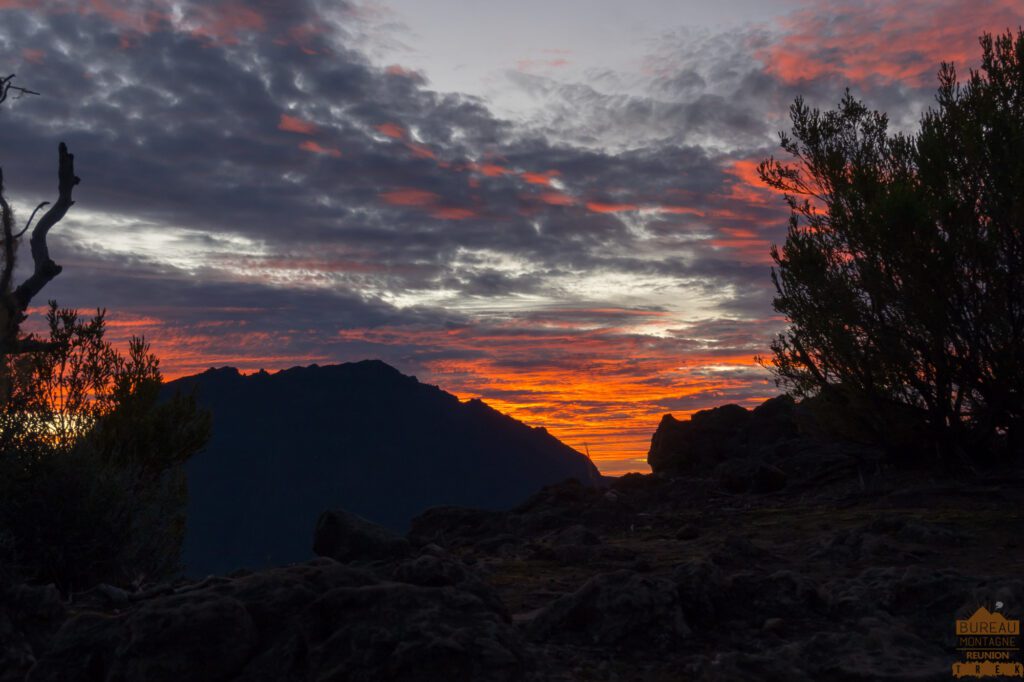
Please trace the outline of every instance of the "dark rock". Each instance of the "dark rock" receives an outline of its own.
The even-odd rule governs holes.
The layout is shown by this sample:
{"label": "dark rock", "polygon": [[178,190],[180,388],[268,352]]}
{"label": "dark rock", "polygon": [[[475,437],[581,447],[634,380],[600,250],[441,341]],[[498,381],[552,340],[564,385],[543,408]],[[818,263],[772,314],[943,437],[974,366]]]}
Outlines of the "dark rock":
{"label": "dark rock", "polygon": [[565,565],[585,565],[602,555],[600,548],[592,545],[588,545],[570,544],[571,545],[555,545],[551,547],[550,554],[551,558]]}
{"label": "dark rock", "polygon": [[638,493],[648,492],[660,488],[661,482],[654,477],[648,475],[632,472],[621,476],[611,482],[611,489],[619,493],[634,495]]}
{"label": "dark rock", "polygon": [[405,555],[409,550],[409,544],[406,539],[381,526],[343,510],[324,511],[317,521],[314,535],[313,550],[316,555],[327,557],[343,562],[359,560],[378,560],[394,558]]}
{"label": "dark rock", "polygon": [[721,569],[710,561],[698,560],[678,565],[673,571],[671,579],[676,586],[677,595],[688,621],[695,625],[708,625],[715,622],[723,601],[724,578]]}
{"label": "dark rock", "polygon": [[879,470],[883,455],[879,449],[831,437],[821,430],[803,427],[802,406],[786,396],[779,396],[763,403],[751,412],[735,404],[698,412],[689,421],[680,421],[669,415],[665,415],[652,439],[648,462],[656,476],[681,477],[715,477],[727,492],[775,492],[798,480],[806,487],[817,487],[841,480],[863,482],[864,475]]}
{"label": "dark rock", "polygon": [[[304,681],[342,679],[358,682],[376,680],[461,680],[510,681],[522,678],[526,664],[522,641],[506,617],[471,591],[458,587],[470,577],[445,569],[409,568],[402,577],[435,584],[423,585],[382,580],[369,572],[322,559],[236,578],[183,586],[174,593],[144,600],[122,613],[83,612],[68,619],[41,653],[27,680],[34,682],[89,682],[100,679],[139,682],[170,680]],[[438,559],[426,554],[414,561]]]}
{"label": "dark rock", "polygon": [[548,543],[554,545],[597,545],[602,544],[601,539],[592,531],[586,527],[580,524],[575,524],[550,534],[543,539]]}
{"label": "dark rock", "polygon": [[778,617],[792,617],[812,611],[821,611],[825,609],[826,601],[819,586],[806,576],[787,570],[780,570],[769,574],[746,571],[735,574],[723,585],[728,598],[726,610],[735,618],[748,620],[752,625],[763,623],[765,618]]}
{"label": "dark rock", "polygon": [[676,534],[676,538],[680,540],[692,540],[700,537],[701,533],[699,527],[694,524],[686,524],[679,529]]}
{"label": "dark rock", "polygon": [[715,469],[715,474],[721,489],[734,494],[746,493],[763,494],[782,490],[787,485],[787,477],[784,471],[772,465],[747,459],[736,459],[723,462]]}
{"label": "dark rock", "polygon": [[424,554],[399,563],[392,572],[391,577],[397,581],[425,587],[454,587],[471,593],[481,600],[490,609],[504,619],[508,620],[507,610],[495,591],[482,579],[479,574],[458,558],[445,552]]}
{"label": "dark rock", "polygon": [[118,587],[107,584],[100,584],[84,592],[75,595],[75,602],[78,607],[87,604],[91,604],[99,608],[124,608],[128,606],[130,602],[130,594],[125,590]]}
{"label": "dark rock", "polygon": [[648,456],[648,462],[654,472],[672,475],[691,474],[712,469],[724,459],[745,455],[747,446],[745,429],[751,418],[751,412],[738,405],[727,405],[697,412],[687,421],[680,421],[669,415],[664,416],[653,437]]}
{"label": "dark rock", "polygon": [[522,517],[529,517],[533,515],[542,515],[546,517],[559,517],[575,513],[596,503],[602,496],[602,491],[592,486],[585,485],[576,479],[568,479],[559,483],[546,486],[531,496],[523,503],[513,508],[513,514]]}
{"label": "dark rock", "polygon": [[467,546],[480,542],[494,542],[497,536],[502,535],[513,538],[507,531],[508,525],[508,515],[501,512],[453,506],[440,506],[430,508],[414,518],[406,537],[415,545],[434,543],[447,548]]}
{"label": "dark rock", "polygon": [[469,568],[461,561],[449,555],[440,556],[429,554],[424,554],[415,558],[400,563],[393,572],[394,579],[399,581],[422,586],[431,586],[435,587],[459,585],[471,580],[478,582]]}
{"label": "dark rock", "polygon": [[484,552],[491,553],[496,552],[505,546],[514,546],[517,541],[516,536],[508,533],[502,533],[489,537],[487,537],[473,544],[474,549]]}
{"label": "dark rock", "polygon": [[616,647],[627,647],[638,642],[647,648],[676,648],[690,632],[672,581],[626,570],[594,576],[575,592],[562,596],[541,611],[530,624],[530,632],[536,639],[568,641],[579,639],[591,644]]}
{"label": "dark rock", "polygon": [[[939,642],[925,638],[912,630],[907,629],[905,624],[884,614],[862,618],[847,629],[820,631],[800,643],[793,659],[811,679],[873,680],[931,680],[950,679],[950,664],[955,658]],[[914,662],[912,668],[907,669],[909,660]]]}
{"label": "dark rock", "polygon": [[[827,676],[823,677],[810,677],[801,669],[799,662],[785,657],[735,651],[720,652],[709,658],[703,658],[691,673],[693,679],[699,682],[717,682],[737,680],[757,680],[761,682],[816,682],[822,679],[840,679]],[[841,678],[845,679],[861,679],[859,678]]]}
{"label": "dark rock", "polygon": [[201,681],[229,679],[238,674],[255,651],[257,633],[251,617],[243,604],[229,595],[200,591],[173,595],[145,603],[120,617],[87,612],[74,616],[65,623],[28,677],[29,681],[109,679],[169,682],[186,679]]}
{"label": "dark rock", "polygon": [[722,565],[731,566],[748,566],[762,563],[775,558],[770,551],[753,542],[747,538],[739,535],[728,535],[723,538],[720,548],[712,554],[712,560]]}
{"label": "dark rock", "polygon": [[762,447],[789,440],[798,436],[799,431],[796,419],[796,403],[790,396],[782,395],[765,401],[751,412],[751,417],[746,427],[748,442],[753,446]]}

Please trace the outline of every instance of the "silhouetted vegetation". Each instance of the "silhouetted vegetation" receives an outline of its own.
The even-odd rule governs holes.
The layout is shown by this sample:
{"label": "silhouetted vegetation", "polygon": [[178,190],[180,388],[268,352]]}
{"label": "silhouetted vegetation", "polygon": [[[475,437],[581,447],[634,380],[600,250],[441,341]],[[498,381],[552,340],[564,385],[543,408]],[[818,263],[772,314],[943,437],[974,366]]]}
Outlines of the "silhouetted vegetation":
{"label": "silhouetted vegetation", "polygon": [[[186,497],[183,463],[203,446],[209,434],[209,415],[198,410],[193,399],[179,396],[160,402],[161,376],[156,358],[143,338],[131,338],[127,355],[121,355],[105,338],[104,311],[87,320],[51,301],[47,317],[50,338],[40,339],[20,333],[31,301],[62,269],[50,259],[45,238],[74,202],[70,193],[79,180],[74,174],[74,158],[61,143],[59,150],[57,202],[41,217],[30,236],[33,271],[18,287],[13,284],[19,242],[44,204],[39,205],[21,231],[15,231],[13,210],[4,197],[0,173],[0,220],[3,230],[3,260],[0,272],[0,565],[0,577],[56,584],[66,593],[102,582],[124,585],[169,577],[179,571]],[[14,89],[9,78],[0,79],[0,102]]]}
{"label": "silhouetted vegetation", "polygon": [[192,396],[158,401],[161,381],[157,360],[143,339],[133,338],[124,357],[104,339],[104,312],[84,322],[75,312],[51,305],[48,315],[51,350],[6,357],[12,391],[0,410],[0,562],[19,579],[57,584],[65,592],[104,582],[121,585],[163,579],[177,574],[184,535],[186,495],[183,463],[203,446],[209,434],[209,415],[199,411]]}
{"label": "silhouetted vegetation", "polygon": [[1024,32],[982,36],[982,66],[961,85],[951,64],[941,66],[936,106],[926,111],[916,134],[890,134],[887,117],[866,107],[847,92],[836,110],[822,112],[797,99],[791,109],[792,133],[781,135],[781,147],[796,160],[789,164],[768,158],[758,169],[764,182],[785,192],[792,214],[785,246],[772,248],[775,309],[788,317],[790,327],[773,342],[771,364],[779,382],[798,396],[815,396],[841,413],[849,428],[884,445],[895,456],[953,463],[986,464],[1024,448],[1024,233]]}
{"label": "silhouetted vegetation", "polygon": [[[14,212],[4,193],[3,171],[0,167],[0,235],[2,247],[2,262],[0,266],[0,360],[9,356],[49,349],[47,344],[21,335],[21,324],[25,321],[30,303],[63,269],[50,258],[47,241],[48,232],[62,220],[74,202],[72,196],[73,191],[80,181],[74,171],[74,157],[63,142],[58,145],[58,197],[55,203],[43,202],[37,206],[22,229],[15,232]],[[33,268],[31,274],[16,287],[13,282],[17,260],[16,256],[23,239],[39,211],[50,206],[35,225],[29,239]],[[30,90],[12,85],[13,75],[0,79],[0,104],[8,99],[11,91],[15,91],[19,97],[25,94],[39,94]],[[10,388],[8,375],[0,373],[0,403],[5,399]]]}

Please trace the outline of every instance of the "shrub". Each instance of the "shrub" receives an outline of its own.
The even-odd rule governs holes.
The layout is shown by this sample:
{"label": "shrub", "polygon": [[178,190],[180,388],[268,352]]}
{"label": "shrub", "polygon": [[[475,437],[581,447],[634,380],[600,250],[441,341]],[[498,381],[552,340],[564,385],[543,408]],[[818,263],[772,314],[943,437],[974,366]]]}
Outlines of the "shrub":
{"label": "shrub", "polygon": [[987,465],[998,455],[1024,451],[1024,241],[1024,31],[981,37],[982,67],[960,85],[953,65],[942,65],[936,108],[927,111],[915,135],[889,134],[886,115],[869,110],[847,92],[836,110],[823,112],[806,106],[799,98],[791,109],[792,133],[781,135],[781,145],[796,161],[765,160],[758,169],[764,182],[784,192],[792,213],[785,245],[772,248],[775,307],[790,323],[772,345],[771,367],[780,383],[799,396],[815,396],[828,388],[830,400],[850,407],[873,438],[901,457]]}
{"label": "shrub", "polygon": [[48,315],[51,350],[7,358],[11,395],[0,411],[0,534],[6,541],[0,553],[9,574],[25,580],[57,584],[64,593],[104,582],[124,586],[169,578],[179,572],[186,497],[183,463],[202,448],[209,434],[209,416],[199,411],[193,398],[178,396],[161,403],[159,363],[142,338],[131,339],[127,356],[120,355],[104,338],[104,312],[82,322],[74,311],[58,309],[52,302]]}

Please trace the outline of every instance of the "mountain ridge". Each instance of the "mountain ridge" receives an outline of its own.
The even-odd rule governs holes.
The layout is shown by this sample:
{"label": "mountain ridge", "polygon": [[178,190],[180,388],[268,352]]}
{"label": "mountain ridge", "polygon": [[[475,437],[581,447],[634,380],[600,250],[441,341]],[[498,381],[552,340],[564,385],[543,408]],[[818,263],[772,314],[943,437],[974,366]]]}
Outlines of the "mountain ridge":
{"label": "mountain ridge", "polygon": [[309,530],[317,514],[329,508],[342,508],[401,531],[415,515],[432,506],[455,505],[499,509],[511,507],[546,485],[572,477],[594,486],[602,480],[589,458],[557,440],[542,427],[530,427],[476,399],[462,401],[438,387],[420,381],[377,359],[330,365],[298,366],[272,373],[262,371],[246,375],[231,367],[216,368],[166,383],[164,393],[197,391],[198,403],[213,413],[213,435],[206,449],[186,465],[189,490],[188,524],[183,555],[187,573],[196,574],[278,565],[311,557]]}

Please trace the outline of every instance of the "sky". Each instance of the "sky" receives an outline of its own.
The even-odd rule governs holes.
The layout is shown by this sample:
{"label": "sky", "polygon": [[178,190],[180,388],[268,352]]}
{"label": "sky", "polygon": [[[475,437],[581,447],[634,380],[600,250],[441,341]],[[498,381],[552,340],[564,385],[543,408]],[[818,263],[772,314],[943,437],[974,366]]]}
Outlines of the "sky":
{"label": "sky", "polygon": [[933,97],[939,63],[952,60],[964,73],[978,62],[978,34],[1024,25],[1024,4],[1016,0],[720,0],[716,3],[661,0],[477,0],[210,0],[0,0],[0,70],[41,95],[8,100],[0,111],[0,158],[8,197],[24,220],[39,201],[54,200],[57,141],[67,141],[82,179],[69,215],[50,235],[51,256],[65,269],[36,302],[34,325],[48,298],[85,311],[107,308],[109,336],[121,344],[133,333],[150,339],[167,379],[232,365],[246,372],[377,358],[465,399],[476,397],[587,452],[606,474],[647,470],[645,456],[659,419],[733,402],[751,407],[780,391],[756,361],[786,322],[772,310],[769,247],[784,242],[787,214],[783,200],[756,180],[756,164],[774,153],[795,96],[821,109],[834,106],[846,89],[889,116],[893,129],[911,130]]}

